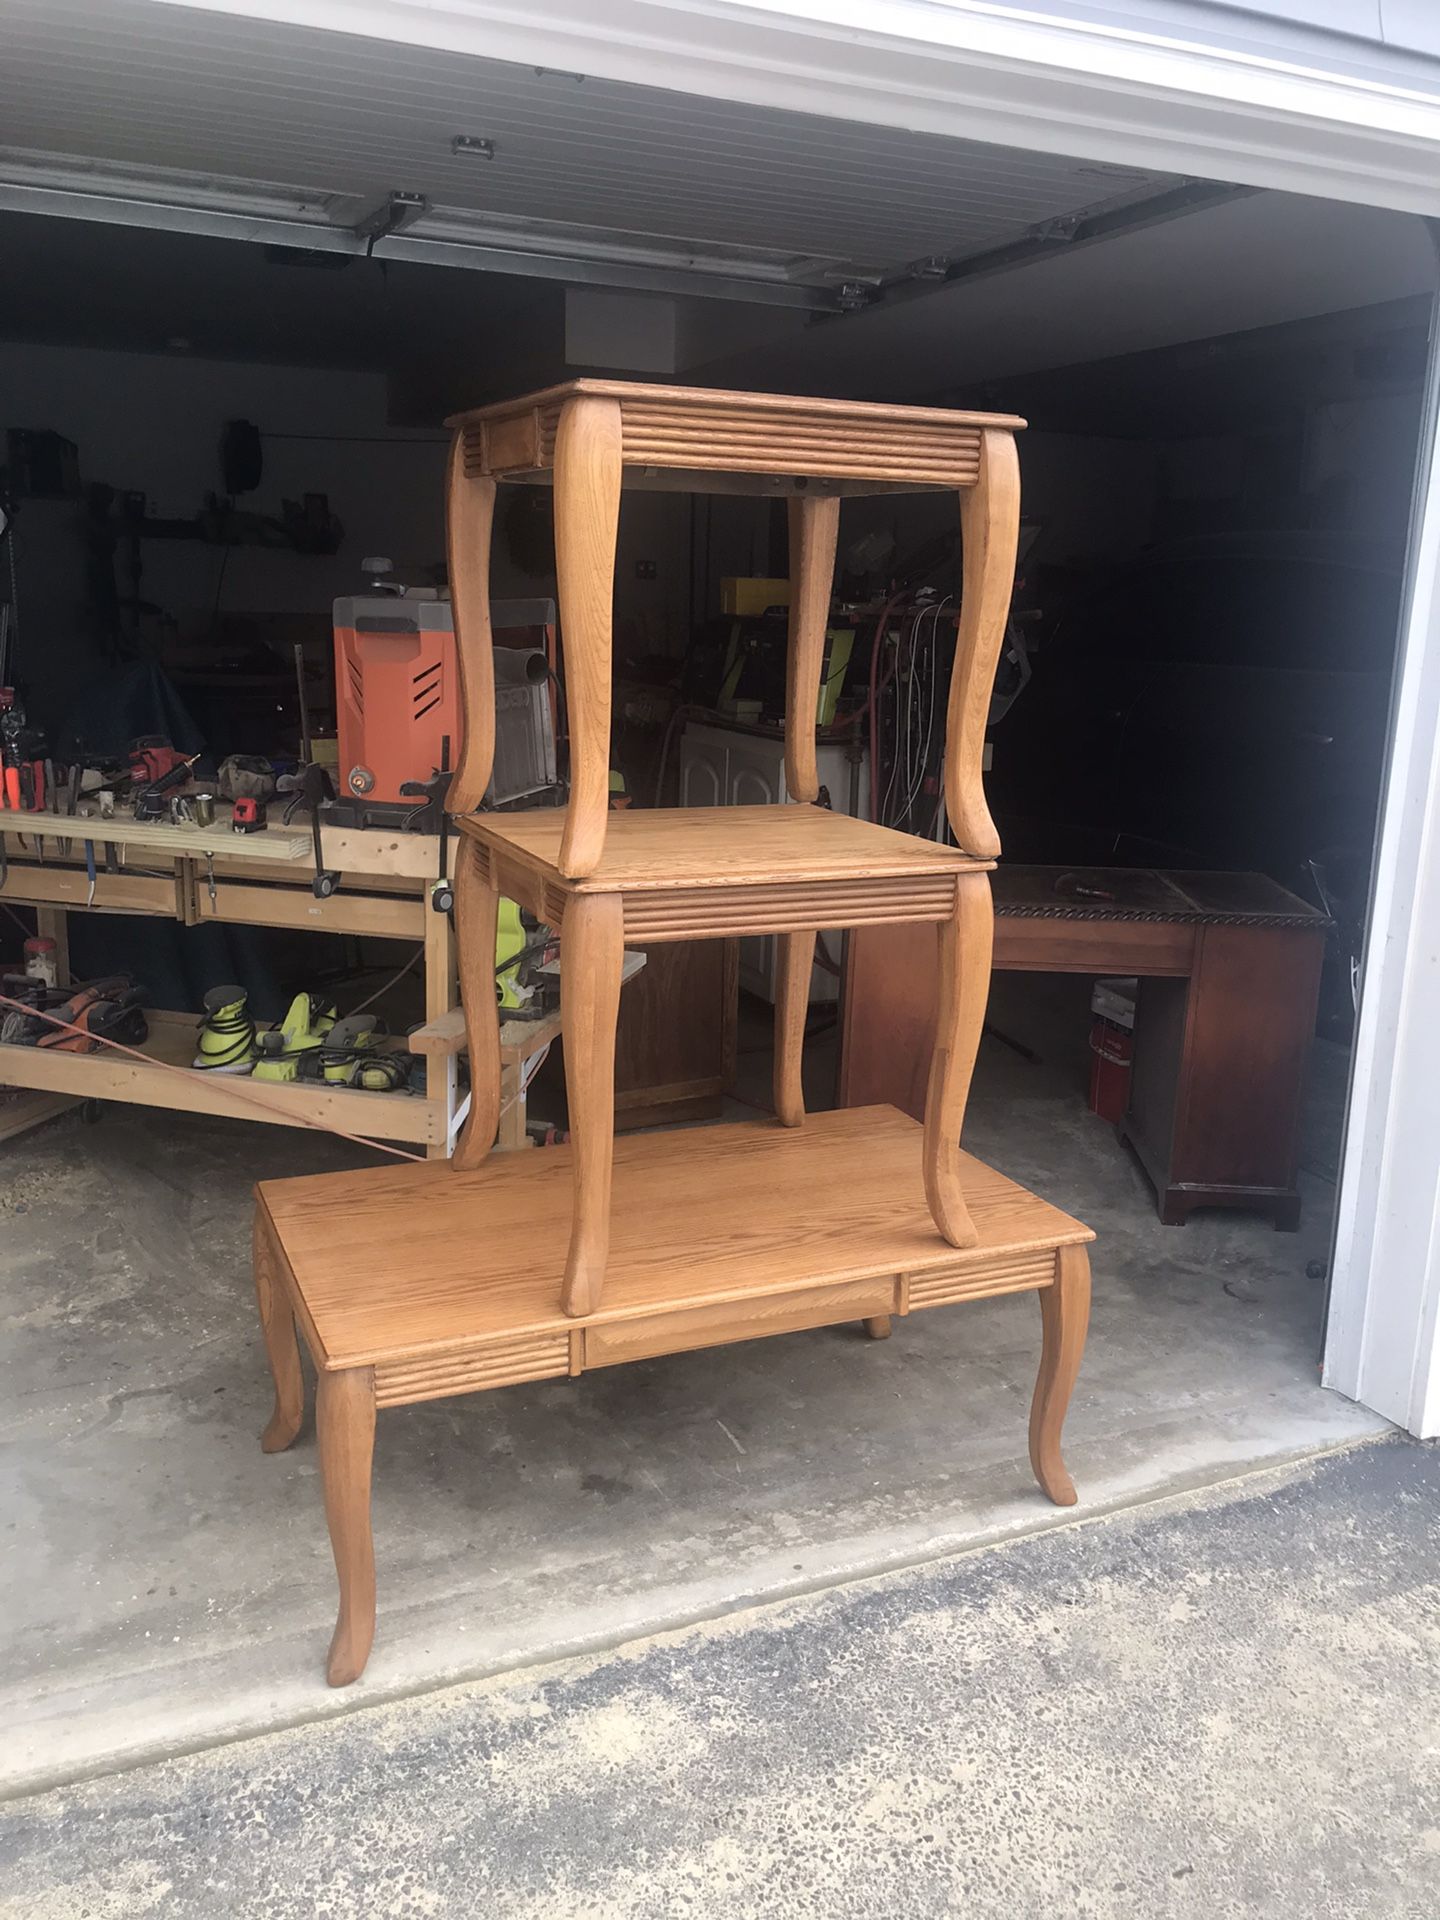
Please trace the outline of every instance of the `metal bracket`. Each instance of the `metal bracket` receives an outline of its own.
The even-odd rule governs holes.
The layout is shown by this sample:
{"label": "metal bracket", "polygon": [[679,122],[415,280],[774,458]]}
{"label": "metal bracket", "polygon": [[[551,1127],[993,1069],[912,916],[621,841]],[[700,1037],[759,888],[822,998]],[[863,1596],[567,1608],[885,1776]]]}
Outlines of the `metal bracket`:
{"label": "metal bracket", "polygon": [[392,189],[385,201],[365,215],[350,228],[356,238],[365,241],[370,250],[381,239],[399,232],[421,218],[428,211],[429,203],[427,197],[418,193]]}

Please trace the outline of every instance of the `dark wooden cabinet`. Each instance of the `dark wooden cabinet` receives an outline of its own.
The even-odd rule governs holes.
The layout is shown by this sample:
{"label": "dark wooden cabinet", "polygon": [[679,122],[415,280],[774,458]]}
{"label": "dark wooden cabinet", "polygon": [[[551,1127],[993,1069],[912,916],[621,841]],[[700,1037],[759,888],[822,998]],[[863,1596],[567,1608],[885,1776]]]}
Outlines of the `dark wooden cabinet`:
{"label": "dark wooden cabinet", "polygon": [[[1140,976],[1130,1107],[1119,1131],[1154,1183],[1161,1220],[1181,1224],[1196,1205],[1269,1210],[1277,1227],[1292,1229],[1299,1223],[1298,1136],[1304,1065],[1314,1029],[1327,920],[1262,875],[1002,868],[996,875],[995,969]],[[938,945],[933,927],[859,928],[850,934],[844,1004],[840,1094],[841,1105],[892,1104],[919,1118],[923,1110],[938,983]],[[1107,898],[1084,899],[1076,886]]]}
{"label": "dark wooden cabinet", "polygon": [[738,981],[738,943],[732,940],[706,940],[660,943],[646,948],[647,965],[625,988],[621,996],[616,1043],[616,1127],[629,1128],[717,1117],[734,1072]]}

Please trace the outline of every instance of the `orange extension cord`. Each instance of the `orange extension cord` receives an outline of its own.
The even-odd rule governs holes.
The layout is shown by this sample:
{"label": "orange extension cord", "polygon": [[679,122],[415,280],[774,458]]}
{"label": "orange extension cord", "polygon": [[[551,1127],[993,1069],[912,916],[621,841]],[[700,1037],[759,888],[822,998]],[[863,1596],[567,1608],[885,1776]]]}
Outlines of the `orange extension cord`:
{"label": "orange extension cord", "polygon": [[[115,1052],[132,1057],[145,1065],[188,1077],[197,1071],[160,1060],[135,1048],[90,1033],[76,1025],[53,1014],[30,1007],[0,992],[0,1006],[42,1019],[54,1027],[79,1035]],[[254,1093],[251,1089],[248,1103],[270,1116],[283,1119],[286,1124],[298,1124],[331,1134],[361,1146],[405,1160],[424,1164],[423,1157],[377,1140],[352,1134],[343,1129],[302,1115],[285,1112],[279,1104]],[[231,1085],[230,1091],[242,1102],[246,1099],[245,1087]],[[228,1080],[243,1079],[243,1076],[225,1076]]]}

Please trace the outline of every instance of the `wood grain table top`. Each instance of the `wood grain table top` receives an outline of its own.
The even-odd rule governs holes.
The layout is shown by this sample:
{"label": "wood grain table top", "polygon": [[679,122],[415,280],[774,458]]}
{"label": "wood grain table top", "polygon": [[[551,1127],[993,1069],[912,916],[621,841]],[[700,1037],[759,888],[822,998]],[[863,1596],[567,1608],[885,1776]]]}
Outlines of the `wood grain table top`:
{"label": "wood grain table top", "polygon": [[1330,924],[1326,915],[1264,874],[1252,872],[1106,867],[1067,867],[1003,864],[993,884],[997,917],[1171,923],[1177,924],[1290,926],[1323,932]]}
{"label": "wood grain table top", "polygon": [[447,422],[457,434],[464,474],[516,480],[548,478],[555,466],[562,414],[576,406],[612,413],[627,485],[761,492],[789,483],[815,494],[974,487],[979,479],[983,435],[1016,433],[1026,424],[1015,415],[597,379],[581,379],[455,415]]}
{"label": "wood grain table top", "polygon": [[1036,1249],[1089,1242],[1091,1230],[975,1159],[963,1155],[966,1195],[979,1235],[979,1245],[959,1253],[940,1238],[930,1219],[923,1190],[920,1125],[888,1106],[819,1113],[794,1130],[769,1120],[620,1137],[615,1144],[610,1255],[602,1307],[577,1319],[562,1314],[560,1300],[572,1210],[573,1165],[569,1147],[493,1156],[472,1173],[436,1161],[263,1182],[256,1191],[289,1263],[316,1358],[328,1369],[377,1364],[516,1335],[627,1321],[664,1311],[746,1300],[870,1276],[973,1271]]}
{"label": "wood grain table top", "polygon": [[560,880],[558,862],[566,810],[557,808],[465,815],[454,821],[460,831],[516,859],[545,878],[578,892],[628,892],[875,879],[906,879],[989,870],[994,864],[940,844],[813,805],[791,804],[614,811],[607,816],[605,845],[596,871],[581,880]]}
{"label": "wood grain table top", "polygon": [[889,427],[999,427],[1013,432],[1025,429],[1025,418],[1011,414],[831,398],[583,377],[449,416],[444,424],[453,429],[482,422],[507,419],[536,409],[547,410],[573,397],[592,396],[618,400],[624,406],[706,412],[718,420],[727,415],[760,414]]}

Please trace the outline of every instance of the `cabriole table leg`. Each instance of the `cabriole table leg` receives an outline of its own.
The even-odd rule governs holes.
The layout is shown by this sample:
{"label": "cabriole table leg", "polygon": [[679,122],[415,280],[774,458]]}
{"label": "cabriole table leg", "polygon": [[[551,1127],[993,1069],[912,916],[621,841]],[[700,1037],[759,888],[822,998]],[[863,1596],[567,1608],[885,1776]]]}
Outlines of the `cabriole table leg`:
{"label": "cabriole table leg", "polygon": [[1042,1354],[1032,1405],[1030,1425],[1030,1456],[1035,1476],[1048,1497],[1059,1506],[1075,1505],[1076,1489],[1061,1454],[1061,1432],[1083,1353],[1088,1325],[1091,1285],[1088,1252],[1083,1244],[1058,1248],[1056,1281],[1039,1292],[1043,1337]]}
{"label": "cabriole table leg", "polygon": [[375,1562],[371,1524],[371,1480],[376,1409],[373,1369],[366,1367],[320,1372],[317,1395],[317,1427],[325,1509],[339,1585],[339,1608],[326,1668],[328,1684],[337,1687],[351,1684],[364,1670],[374,1638],[376,1610]]}
{"label": "cabriole table leg", "polygon": [[966,1207],[960,1177],[960,1136],[988,998],[993,940],[993,910],[988,873],[959,875],[953,913],[940,927],[940,974],[935,1048],[930,1069],[924,1123],[924,1175],[926,1195],[932,1218],[945,1239],[958,1249],[976,1245],[977,1233]]}
{"label": "cabriole table leg", "polygon": [[590,1313],[599,1307],[609,1249],[614,1120],[615,1041],[623,961],[623,903],[620,894],[577,894],[567,904],[561,928],[561,998],[565,1068],[574,1169],[574,1212],[562,1297],[563,1310],[572,1316]]}
{"label": "cabriole table leg", "polygon": [[791,1127],[802,1125],[805,1115],[802,1068],[804,1039],[816,936],[814,931],[795,931],[776,935],[775,1053],[773,1075],[773,1097],[777,1115],[783,1125]]}
{"label": "cabriole table leg", "polygon": [[253,1269],[263,1338],[275,1388],[274,1413],[262,1434],[262,1450],[269,1454],[287,1449],[300,1431],[304,1413],[304,1379],[292,1308],[278,1271],[278,1257],[267,1220],[257,1211],[253,1232]]}
{"label": "cabriole table leg", "polygon": [[455,1149],[453,1166],[463,1172],[482,1164],[494,1144],[499,1122],[501,1098],[501,1068],[498,1007],[495,986],[495,963],[499,894],[489,879],[480,847],[462,835],[456,858],[454,917],[458,968],[470,1066],[471,1106]]}

